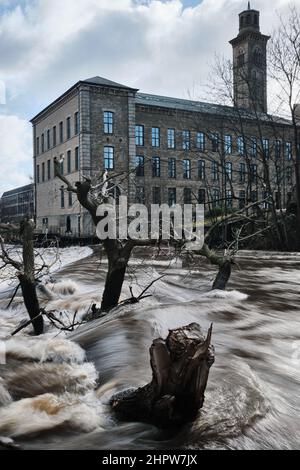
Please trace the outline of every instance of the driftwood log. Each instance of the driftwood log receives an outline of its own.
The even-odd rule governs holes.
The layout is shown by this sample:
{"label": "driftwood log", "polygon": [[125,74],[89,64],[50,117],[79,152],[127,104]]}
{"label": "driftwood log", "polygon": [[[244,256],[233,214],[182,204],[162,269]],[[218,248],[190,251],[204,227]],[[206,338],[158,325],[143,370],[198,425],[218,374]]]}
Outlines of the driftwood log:
{"label": "driftwood log", "polygon": [[160,338],[153,341],[150,351],[151,365],[153,375],[152,382],[141,388],[126,390],[113,396],[110,404],[118,419],[128,421],[137,421],[150,423],[162,428],[172,427],[185,424],[194,421],[203,405],[210,368],[214,362],[214,349],[211,343],[212,325],[208,332],[207,339],[203,335],[200,327],[196,322],[187,326],[170,331],[166,341]]}

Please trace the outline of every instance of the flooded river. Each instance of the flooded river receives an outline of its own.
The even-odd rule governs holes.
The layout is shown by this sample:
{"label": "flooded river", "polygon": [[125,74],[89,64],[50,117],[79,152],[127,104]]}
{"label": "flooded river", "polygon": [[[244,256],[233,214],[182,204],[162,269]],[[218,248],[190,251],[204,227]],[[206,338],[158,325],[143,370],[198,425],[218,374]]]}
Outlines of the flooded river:
{"label": "flooded river", "polygon": [[[132,260],[123,293],[124,298],[129,297],[129,286],[133,285],[136,294],[152,280],[166,274],[151,289],[152,296],[138,305],[123,307],[100,320],[81,326],[79,330],[66,336],[50,329],[43,338],[34,338],[23,332],[13,339],[8,339],[9,334],[25,315],[21,304],[8,311],[3,309],[8,300],[1,298],[0,325],[0,338],[6,342],[7,364],[0,367],[0,436],[13,439],[14,443],[28,449],[300,449],[300,254],[258,253],[243,252],[238,260],[226,292],[210,291],[216,268],[204,263],[187,271],[180,261],[170,264],[165,260],[152,260],[149,255],[144,262],[137,258]],[[147,424],[116,422],[107,404],[112,394],[125,388],[145,385],[151,378],[148,350],[154,337],[167,335],[168,329],[192,323],[200,323],[205,333],[210,324],[214,324],[213,341],[216,351],[216,361],[211,370],[204,407],[195,423],[184,428],[165,433]],[[78,318],[94,303],[100,303],[106,267],[105,259],[100,264],[98,255],[92,255],[65,268],[56,275],[57,281],[50,289],[53,293],[47,308],[68,312],[77,311]]]}

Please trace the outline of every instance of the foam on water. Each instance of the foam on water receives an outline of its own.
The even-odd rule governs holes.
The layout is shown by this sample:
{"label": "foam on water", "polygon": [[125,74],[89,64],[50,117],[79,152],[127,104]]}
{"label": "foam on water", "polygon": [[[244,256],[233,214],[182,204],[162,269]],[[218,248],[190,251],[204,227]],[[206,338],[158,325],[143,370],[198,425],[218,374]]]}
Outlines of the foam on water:
{"label": "foam on water", "polygon": [[[300,440],[300,431],[296,418],[300,414],[298,364],[293,362],[294,342],[300,341],[299,324],[299,272],[297,267],[300,257],[283,259],[267,254],[261,258],[245,253],[239,272],[233,271],[228,291],[211,291],[212,281],[216,274],[216,268],[207,264],[191,270],[181,269],[176,265],[168,268],[164,262],[153,266],[135,261],[134,268],[129,270],[121,298],[129,297],[129,286],[133,285],[137,294],[153,280],[164,274],[168,274],[154,284],[149,291],[153,296],[136,305],[126,305],[93,322],[81,326],[72,336],[73,342],[63,337],[57,337],[57,330],[50,330],[41,338],[30,338],[27,330],[7,342],[12,369],[0,369],[0,435],[21,441],[31,435],[30,447],[43,449],[50,435],[49,448],[148,448],[266,448],[287,447],[296,448]],[[152,426],[133,423],[115,423],[106,404],[113,393],[127,387],[145,385],[151,378],[149,348],[153,339],[158,336],[165,337],[170,329],[185,325],[192,322],[200,323],[204,334],[213,322],[213,343],[216,349],[216,361],[211,370],[204,407],[197,421],[167,442],[162,435],[154,435]],[[95,260],[88,265],[74,271],[72,265],[59,275],[59,281],[50,286],[51,298],[47,300],[47,308],[71,314],[77,311],[79,319],[92,303],[100,304],[105,272]],[[0,336],[14,329],[20,318],[28,318],[23,306],[0,313]]]}
{"label": "foam on water", "polygon": [[4,380],[0,377],[0,407],[4,405],[6,405],[12,402],[12,398],[10,394],[5,386]]}
{"label": "foam on water", "polygon": [[78,286],[75,282],[70,279],[64,279],[66,280],[62,280],[55,283],[50,283],[46,285],[46,287],[54,297],[56,295],[69,296],[74,295],[78,290]]}
{"label": "foam on water", "polygon": [[66,340],[67,339],[48,337],[45,335],[32,339],[26,337],[10,339],[6,341],[6,348],[7,356],[10,357],[20,359],[30,359],[37,360],[41,362],[49,361],[58,362],[69,362],[82,363],[85,359],[85,352],[76,343]]}
{"label": "foam on water", "polygon": [[242,292],[235,290],[230,290],[226,291],[220,290],[213,290],[209,292],[201,295],[201,298],[222,299],[230,300],[235,301],[240,301],[248,299],[248,295]]}
{"label": "foam on water", "polygon": [[62,395],[46,394],[32,398],[24,399],[14,402],[7,406],[0,408],[0,435],[12,438],[23,436],[27,436],[51,430],[63,426],[65,430],[79,430],[82,432],[90,432],[101,425],[101,409],[98,402],[95,398],[94,394],[88,394],[82,397],[74,394],[66,393]]}

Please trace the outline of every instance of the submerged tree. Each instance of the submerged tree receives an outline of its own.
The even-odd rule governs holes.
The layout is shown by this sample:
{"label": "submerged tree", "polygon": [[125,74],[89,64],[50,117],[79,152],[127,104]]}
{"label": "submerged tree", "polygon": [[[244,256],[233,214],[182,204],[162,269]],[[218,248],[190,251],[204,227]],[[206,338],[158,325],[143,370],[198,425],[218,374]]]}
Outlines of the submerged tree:
{"label": "submerged tree", "polygon": [[42,334],[44,330],[44,323],[36,290],[37,278],[46,266],[44,260],[38,270],[35,265],[34,240],[34,233],[35,225],[33,220],[28,219],[24,219],[20,225],[0,224],[0,231],[20,237],[22,242],[22,253],[20,259],[16,258],[5,245],[4,239],[0,237],[1,251],[0,258],[2,262],[2,269],[9,266],[15,270],[19,283],[15,291],[15,295],[19,287],[21,287],[24,303],[32,323],[36,335]]}
{"label": "submerged tree", "polygon": [[136,390],[127,390],[112,397],[111,406],[117,417],[122,420],[131,420],[151,423],[162,428],[172,427],[185,424],[195,420],[199,411],[203,406],[210,368],[214,362],[214,349],[211,344],[212,330],[211,326],[205,339],[198,324],[193,323],[187,326],[170,331],[166,340],[160,338],[154,340],[150,350],[150,360],[153,378],[150,383]]}
{"label": "submerged tree", "polygon": [[[103,245],[108,261],[108,268],[100,311],[94,310],[94,317],[103,312],[107,312],[118,305],[120,298],[127,268],[133,249],[138,246],[149,246],[157,244],[158,240],[140,240],[112,238],[103,239]],[[84,181],[79,181],[74,185],[61,173],[59,161],[55,162],[56,175],[66,186],[68,191],[76,194],[79,202],[89,213],[96,229],[99,223],[105,219],[106,215],[97,216],[97,211],[100,206],[106,204],[115,204],[115,191],[118,186],[116,182],[118,178],[122,181],[128,178],[127,174],[114,175],[107,177],[106,172],[103,178],[96,177],[94,184],[90,178],[85,178]]]}

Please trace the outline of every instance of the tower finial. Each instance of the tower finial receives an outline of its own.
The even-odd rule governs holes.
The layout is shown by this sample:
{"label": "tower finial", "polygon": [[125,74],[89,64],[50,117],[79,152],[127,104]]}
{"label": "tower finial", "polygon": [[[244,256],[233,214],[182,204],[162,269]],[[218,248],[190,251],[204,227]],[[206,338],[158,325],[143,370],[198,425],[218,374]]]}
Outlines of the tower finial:
{"label": "tower finial", "polygon": [[250,1],[248,1],[248,10],[251,10]]}

